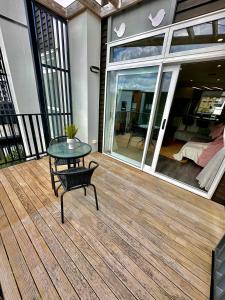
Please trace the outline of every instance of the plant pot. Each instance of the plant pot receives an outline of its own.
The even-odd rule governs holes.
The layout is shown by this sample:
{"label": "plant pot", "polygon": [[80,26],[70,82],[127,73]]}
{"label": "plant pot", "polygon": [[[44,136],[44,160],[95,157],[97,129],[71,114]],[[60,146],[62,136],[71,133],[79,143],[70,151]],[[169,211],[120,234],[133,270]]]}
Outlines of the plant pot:
{"label": "plant pot", "polygon": [[75,139],[71,139],[67,138],[68,148],[70,149],[74,149],[75,147]]}

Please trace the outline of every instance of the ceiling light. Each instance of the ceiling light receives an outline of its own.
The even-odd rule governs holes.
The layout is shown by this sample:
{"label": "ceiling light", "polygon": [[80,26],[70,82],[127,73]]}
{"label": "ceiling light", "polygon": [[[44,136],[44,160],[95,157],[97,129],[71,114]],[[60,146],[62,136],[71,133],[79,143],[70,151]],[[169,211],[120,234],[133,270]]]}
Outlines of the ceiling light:
{"label": "ceiling light", "polygon": [[216,41],[221,42],[223,41],[223,38],[220,38]]}
{"label": "ceiling light", "polygon": [[213,89],[222,90],[223,90],[223,88],[217,87],[212,87]]}
{"label": "ceiling light", "polygon": [[223,65],[219,64],[218,63],[217,68],[221,68],[222,66]]}
{"label": "ceiling light", "polygon": [[192,88],[194,89],[201,90],[203,89],[198,87],[193,86]]}
{"label": "ceiling light", "polygon": [[212,90],[212,89],[206,86],[201,86],[204,88],[208,90]]}
{"label": "ceiling light", "polygon": [[53,0],[65,8],[67,7],[75,1],[73,0]]}

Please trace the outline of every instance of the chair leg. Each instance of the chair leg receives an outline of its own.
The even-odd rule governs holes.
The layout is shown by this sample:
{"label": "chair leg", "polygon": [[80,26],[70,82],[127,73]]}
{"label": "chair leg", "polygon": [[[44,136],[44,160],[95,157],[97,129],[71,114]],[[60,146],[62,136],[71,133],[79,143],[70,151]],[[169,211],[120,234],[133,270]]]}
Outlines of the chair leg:
{"label": "chair leg", "polygon": [[86,192],[86,187],[83,187],[84,191],[84,192],[85,197],[87,193]]}
{"label": "chair leg", "polygon": [[54,191],[54,176],[51,172],[50,174],[51,182],[52,188]]}
{"label": "chair leg", "polygon": [[130,135],[127,145],[127,149],[129,145],[133,136],[132,137],[132,133],[130,133]]}
{"label": "chair leg", "polygon": [[55,196],[59,197],[58,196],[58,193],[59,189],[62,185],[60,182],[59,186],[55,189]]}
{"label": "chair leg", "polygon": [[51,178],[52,188],[54,192],[55,196],[57,196],[57,194],[56,189],[54,176],[51,172]]}
{"label": "chair leg", "polygon": [[61,205],[61,222],[64,223],[64,215],[63,200],[64,192],[63,192],[60,197]]}
{"label": "chair leg", "polygon": [[96,209],[99,210],[98,201],[97,195],[96,188],[94,184],[90,184],[93,188],[94,189],[95,199],[96,205]]}

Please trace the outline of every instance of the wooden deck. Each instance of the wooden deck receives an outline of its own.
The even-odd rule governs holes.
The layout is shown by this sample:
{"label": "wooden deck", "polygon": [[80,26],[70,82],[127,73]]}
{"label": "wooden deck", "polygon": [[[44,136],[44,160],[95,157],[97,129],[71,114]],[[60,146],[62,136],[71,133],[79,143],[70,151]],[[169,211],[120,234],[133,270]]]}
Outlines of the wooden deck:
{"label": "wooden deck", "polygon": [[61,225],[59,200],[53,194],[49,179],[47,158],[28,162],[0,170],[0,280],[5,299],[104,299],[157,299],[209,299],[211,263],[211,252],[224,232],[224,208],[220,205],[180,189],[151,176],[124,165],[97,152],[86,159],[94,159],[100,163],[92,181],[96,184],[99,199],[100,211],[95,210],[93,192],[90,187],[86,198],[81,190],[70,192],[65,197],[65,224]]}

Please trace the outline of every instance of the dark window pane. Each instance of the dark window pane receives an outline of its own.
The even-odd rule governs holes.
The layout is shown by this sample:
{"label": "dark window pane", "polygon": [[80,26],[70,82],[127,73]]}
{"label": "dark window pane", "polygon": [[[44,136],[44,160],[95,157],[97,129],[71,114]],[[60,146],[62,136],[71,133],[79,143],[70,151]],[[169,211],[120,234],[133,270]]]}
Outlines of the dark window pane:
{"label": "dark window pane", "polygon": [[221,19],[212,21],[192,26],[182,29],[174,31],[170,51],[170,53],[174,53],[182,51],[204,48],[212,46],[217,46],[225,43],[225,19]]}
{"label": "dark window pane", "polygon": [[152,37],[150,37],[141,40],[135,41],[121,45],[116,46],[111,49],[110,57],[110,61],[113,62],[123,61],[133,59],[142,58],[152,56],[157,56],[162,54],[163,44],[164,38],[164,34],[163,34]]}

